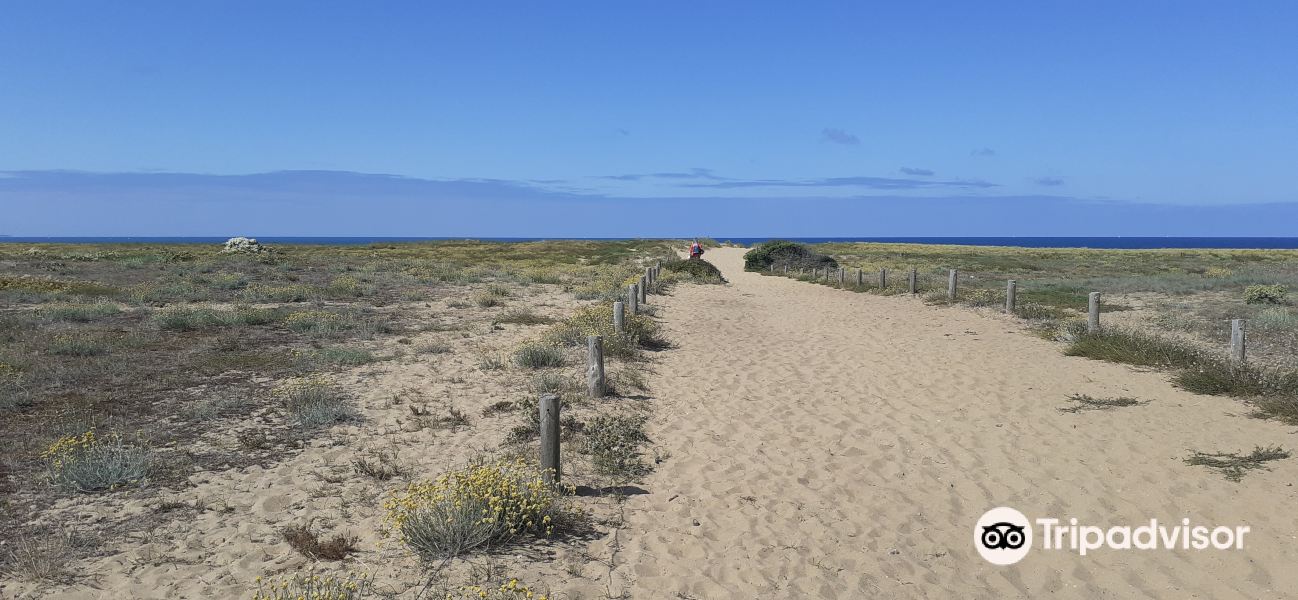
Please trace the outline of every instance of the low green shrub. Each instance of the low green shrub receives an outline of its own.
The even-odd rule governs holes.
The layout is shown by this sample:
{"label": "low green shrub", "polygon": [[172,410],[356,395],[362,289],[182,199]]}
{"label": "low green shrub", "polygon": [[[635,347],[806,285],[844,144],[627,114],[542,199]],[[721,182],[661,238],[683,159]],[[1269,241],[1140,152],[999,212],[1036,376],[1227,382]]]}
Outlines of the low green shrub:
{"label": "low green shrub", "polygon": [[720,271],[708,261],[699,259],[691,260],[675,260],[664,262],[661,266],[663,271],[669,273],[676,273],[686,276],[691,280],[698,283],[721,284],[726,282]]}
{"label": "low green shrub", "polygon": [[47,472],[51,482],[57,486],[73,491],[86,492],[111,491],[122,486],[143,483],[147,477],[151,460],[151,453],[147,448],[128,444],[116,432],[100,437],[93,428],[79,435],[64,435],[48,447],[40,456],[46,461]]}
{"label": "low green shrub", "polygon": [[773,265],[778,269],[782,269],[786,265],[790,268],[838,268],[838,263],[833,258],[813,251],[801,244],[782,240],[772,240],[758,245],[744,255],[746,271],[766,271]]}
{"label": "low green shrub", "polygon": [[1138,331],[1118,328],[1104,328],[1097,332],[1083,332],[1075,334],[1070,344],[1065,350],[1066,355],[1083,357],[1142,366],[1183,368],[1199,365],[1202,358],[1199,351],[1188,344]]}
{"label": "low green shrub", "polygon": [[349,397],[346,393],[330,381],[316,377],[281,384],[275,390],[275,395],[287,411],[292,415],[299,425],[310,428],[353,419],[356,415]]}
{"label": "low green shrub", "polygon": [[587,422],[582,433],[582,451],[590,455],[595,470],[602,475],[624,478],[630,478],[642,475],[648,471],[648,466],[641,457],[640,452],[641,447],[650,441],[643,429],[648,418],[638,415],[600,415]]}
{"label": "low green shrub", "polygon": [[558,348],[548,345],[537,343],[530,343],[522,346],[514,352],[514,361],[516,365],[526,368],[537,369],[559,367],[565,365],[565,359],[562,351]]}
{"label": "low green shrub", "polygon": [[1287,289],[1281,285],[1250,285],[1245,288],[1244,295],[1245,302],[1251,304],[1284,304],[1287,294]]}
{"label": "low green shrub", "polygon": [[600,304],[579,309],[572,316],[547,330],[542,336],[542,340],[548,345],[566,347],[584,347],[587,343],[587,337],[593,335],[602,336],[604,354],[619,358],[631,358],[637,355],[639,348],[655,349],[665,347],[668,342],[661,337],[661,326],[645,314],[624,314],[624,333],[618,334],[613,323],[613,307],[609,304]]}
{"label": "low green shrub", "polygon": [[496,546],[507,543],[522,535],[547,536],[552,535],[560,515],[563,488],[544,482],[538,469],[521,460],[477,462],[443,475],[434,481],[414,483],[384,502],[386,527],[423,561],[430,562],[451,558],[479,548]]}

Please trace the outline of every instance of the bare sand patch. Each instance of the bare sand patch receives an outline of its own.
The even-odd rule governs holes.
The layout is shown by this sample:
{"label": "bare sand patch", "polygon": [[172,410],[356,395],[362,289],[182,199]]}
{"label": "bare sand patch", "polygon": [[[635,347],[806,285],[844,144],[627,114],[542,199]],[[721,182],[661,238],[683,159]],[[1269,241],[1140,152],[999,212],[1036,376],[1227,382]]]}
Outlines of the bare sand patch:
{"label": "bare sand patch", "polygon": [[[1193,447],[1250,451],[1255,445],[1294,445],[1292,427],[1243,417],[1248,409],[1235,400],[1178,391],[1159,373],[1062,355],[1060,345],[1031,335],[1015,320],[958,309],[924,306],[918,299],[859,294],[741,271],[743,249],[723,248],[706,254],[731,282],[730,288],[686,287],[663,301],[669,335],[680,347],[662,359],[651,438],[672,458],[644,483],[650,494],[630,497],[614,591],[647,598],[798,597],[1281,597],[1298,588],[1298,576],[1290,566],[1298,556],[1298,524],[1286,512],[1294,500],[1298,463],[1284,460],[1237,483],[1183,461]],[[1167,551],[1071,553],[1036,550],[1014,567],[994,567],[977,556],[970,537],[974,523],[985,510],[1000,505],[1013,506],[1030,516],[1074,517],[1098,525],[1142,524],[1152,518],[1251,526],[1253,534],[1243,552]],[[1072,414],[1059,411],[1071,394],[1148,399],[1148,405]]]}

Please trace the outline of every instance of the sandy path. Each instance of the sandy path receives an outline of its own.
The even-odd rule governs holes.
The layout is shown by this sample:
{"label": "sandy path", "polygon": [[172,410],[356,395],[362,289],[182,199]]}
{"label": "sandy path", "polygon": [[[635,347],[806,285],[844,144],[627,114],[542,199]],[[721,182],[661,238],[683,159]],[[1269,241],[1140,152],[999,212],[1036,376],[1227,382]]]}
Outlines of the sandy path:
{"label": "sandy path", "polygon": [[[1174,598],[1281,597],[1298,592],[1298,512],[1294,512],[1298,458],[1233,483],[1206,469],[1183,464],[1191,449],[1235,451],[1272,443],[1295,448],[1293,427],[1246,418],[1241,403],[1178,391],[1160,374],[1062,355],[1060,345],[1034,337],[1013,321],[969,310],[928,307],[913,298],[872,296],[742,272],[742,249],[717,249],[707,255],[730,278],[731,286],[678,286],[674,296],[652,299],[665,307],[670,336],[681,347],[664,355],[654,384],[658,403],[651,436],[670,456],[644,484],[651,493],[631,497],[613,584],[638,598],[963,597]],[[971,542],[974,523],[985,510],[1000,505],[1016,507],[1032,518],[1050,516],[1104,526],[1194,520],[1196,524],[1252,526],[1245,551],[1099,551],[1086,556],[1037,548],[1019,565],[997,568],[980,559]],[[1074,414],[1058,412],[1070,393],[1150,399],[1147,406]]]}

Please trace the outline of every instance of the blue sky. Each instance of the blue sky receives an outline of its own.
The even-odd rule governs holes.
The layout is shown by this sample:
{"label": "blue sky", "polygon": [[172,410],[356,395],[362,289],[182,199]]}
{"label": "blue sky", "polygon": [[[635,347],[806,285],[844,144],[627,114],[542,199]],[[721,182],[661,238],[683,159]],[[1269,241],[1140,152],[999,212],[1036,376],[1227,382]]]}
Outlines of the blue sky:
{"label": "blue sky", "polygon": [[[20,235],[691,235],[1290,235],[1298,210],[1298,2],[759,3],[616,3],[41,2],[0,5],[0,234]],[[677,213],[655,222],[600,216],[652,207]]]}

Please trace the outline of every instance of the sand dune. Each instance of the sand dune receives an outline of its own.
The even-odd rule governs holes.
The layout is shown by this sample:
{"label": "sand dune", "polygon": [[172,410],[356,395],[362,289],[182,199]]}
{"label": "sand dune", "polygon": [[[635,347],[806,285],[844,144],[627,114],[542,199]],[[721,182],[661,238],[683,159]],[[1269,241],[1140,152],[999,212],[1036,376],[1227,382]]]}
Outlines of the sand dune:
{"label": "sand dune", "polygon": [[[1037,597],[1274,598],[1298,591],[1298,519],[1293,512],[1298,461],[1288,460],[1234,484],[1213,471],[1183,463],[1190,450],[1238,451],[1269,444],[1293,445],[1293,428],[1245,417],[1246,407],[1234,400],[1189,394],[1170,385],[1163,374],[1061,355],[1059,344],[1035,337],[1011,319],[960,309],[929,307],[910,297],[881,297],[742,272],[742,249],[716,249],[707,255],[731,281],[731,286],[682,286],[661,300],[677,349],[664,355],[654,383],[658,403],[651,436],[670,456],[644,484],[651,493],[630,497],[613,588],[639,598]],[[985,509],[1012,505],[1032,518],[1050,516],[1098,525],[1141,525],[1151,519],[1252,527],[1244,551],[1188,550],[1098,551],[1083,557],[1068,552],[1036,550],[1016,566],[996,567],[980,559],[972,543],[973,525]],[[1145,406],[1072,414],[1058,411],[1072,393],[1147,399]]]}

